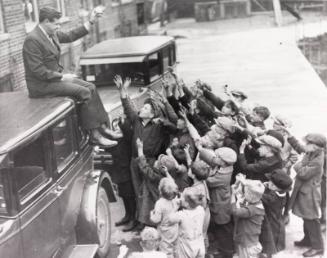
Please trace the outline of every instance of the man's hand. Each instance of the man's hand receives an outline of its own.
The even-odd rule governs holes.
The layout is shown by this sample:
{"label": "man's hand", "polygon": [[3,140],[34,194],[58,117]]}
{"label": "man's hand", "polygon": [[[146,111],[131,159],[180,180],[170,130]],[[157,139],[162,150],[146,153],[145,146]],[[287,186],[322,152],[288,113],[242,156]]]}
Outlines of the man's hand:
{"label": "man's hand", "polygon": [[239,150],[241,151],[239,152],[243,154],[246,146],[250,144],[252,140],[252,138],[250,135],[245,141],[244,139],[241,145]]}
{"label": "man's hand", "polygon": [[131,84],[131,78],[127,77],[124,82],[123,85],[123,89],[127,92],[128,89]]}
{"label": "man's hand", "polygon": [[188,119],[187,116],[187,112],[185,108],[186,107],[181,107],[180,112],[179,110],[179,115],[186,121]]}
{"label": "man's hand", "polygon": [[89,21],[91,24],[94,24],[95,21],[102,16],[106,7],[101,5],[100,5],[96,7],[91,11],[91,12],[90,16]]}
{"label": "man's hand", "polygon": [[75,74],[66,73],[68,74],[63,74],[62,79],[60,80],[65,81],[73,81],[74,78],[77,78],[77,75]]}
{"label": "man's hand", "polygon": [[138,138],[137,137],[136,143],[138,155],[139,157],[144,156],[143,149],[143,141],[142,141]]}
{"label": "man's hand", "polygon": [[122,90],[123,89],[122,85],[123,87],[123,81],[121,76],[119,75],[115,75],[114,80],[113,80],[115,84],[119,90]]}

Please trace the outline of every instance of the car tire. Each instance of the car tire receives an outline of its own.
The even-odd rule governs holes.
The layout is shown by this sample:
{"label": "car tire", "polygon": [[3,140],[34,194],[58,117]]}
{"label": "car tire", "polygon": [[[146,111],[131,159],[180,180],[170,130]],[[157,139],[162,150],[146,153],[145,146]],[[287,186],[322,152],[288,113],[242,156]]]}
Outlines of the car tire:
{"label": "car tire", "polygon": [[107,194],[104,188],[100,187],[98,191],[97,199],[96,216],[96,221],[97,231],[99,243],[98,242],[99,246],[97,253],[97,257],[102,258],[106,257],[108,255],[110,248],[111,225],[110,206]]}

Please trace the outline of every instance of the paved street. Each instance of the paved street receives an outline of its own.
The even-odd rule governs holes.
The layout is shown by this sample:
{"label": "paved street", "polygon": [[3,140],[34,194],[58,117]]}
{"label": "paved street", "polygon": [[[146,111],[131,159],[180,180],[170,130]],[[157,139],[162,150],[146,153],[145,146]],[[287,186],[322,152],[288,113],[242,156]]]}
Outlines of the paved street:
{"label": "paved street", "polygon": [[[327,30],[326,19],[322,17],[304,16],[304,23],[294,23],[292,17],[286,15],[284,22],[289,25],[279,28],[273,27],[273,16],[266,15],[242,19],[218,21],[209,23],[196,23],[190,19],[178,20],[166,27],[169,35],[177,35],[181,38],[177,39],[178,53],[177,59],[180,63],[176,72],[189,84],[198,79],[209,83],[217,94],[222,93],[222,86],[228,84],[230,88],[242,90],[248,94],[252,102],[265,104],[276,114],[281,114],[292,119],[296,136],[302,136],[308,132],[319,132],[327,134],[327,121],[324,115],[327,109],[327,92],[326,87],[296,46],[296,41],[305,35],[315,35]],[[302,221],[293,216],[287,228],[287,250],[280,253],[275,257],[301,257],[302,250],[293,247],[293,241],[302,238]],[[117,257],[117,243],[127,242],[131,249],[137,248],[137,237],[131,234],[123,234],[119,229],[113,228],[112,251],[109,257]],[[112,220],[116,221],[122,216],[121,203],[113,204]]]}

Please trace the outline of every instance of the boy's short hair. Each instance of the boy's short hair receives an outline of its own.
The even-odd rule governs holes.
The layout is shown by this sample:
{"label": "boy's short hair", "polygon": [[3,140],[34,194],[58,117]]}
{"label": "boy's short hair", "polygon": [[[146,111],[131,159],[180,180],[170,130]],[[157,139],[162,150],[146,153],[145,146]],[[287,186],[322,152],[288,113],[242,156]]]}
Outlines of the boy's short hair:
{"label": "boy's short hair", "polygon": [[210,166],[208,164],[201,160],[196,160],[198,161],[194,161],[191,166],[192,172],[197,180],[202,181],[207,179],[209,175],[210,170]]}
{"label": "boy's short hair", "polygon": [[254,112],[260,116],[263,120],[266,120],[270,115],[271,114],[268,108],[264,106],[258,106],[253,108],[253,112]]}
{"label": "boy's short hair", "polygon": [[203,194],[197,192],[195,189],[191,188],[185,188],[183,194],[185,200],[189,205],[191,209],[195,209],[197,206],[201,205],[202,201],[204,197]]}
{"label": "boy's short hair", "polygon": [[226,100],[228,101],[225,101],[224,105],[227,106],[229,106],[231,109],[235,114],[236,116],[239,112],[239,109],[237,105],[236,106],[235,102],[231,100]]}
{"label": "boy's short hair", "polygon": [[147,250],[156,250],[158,246],[158,243],[160,239],[160,237],[159,233],[155,228],[151,227],[145,227],[140,234],[142,245],[142,247],[146,249]]}
{"label": "boy's short hair", "polygon": [[42,22],[47,19],[51,22],[55,21],[53,20],[56,19],[60,19],[62,15],[63,14],[54,8],[50,7],[42,7],[39,11],[39,22]]}
{"label": "boy's short hair", "polygon": [[166,177],[166,178],[161,179],[159,185],[159,192],[162,197],[168,200],[171,200],[175,198],[178,192],[178,187],[174,181],[173,179],[169,178]]}

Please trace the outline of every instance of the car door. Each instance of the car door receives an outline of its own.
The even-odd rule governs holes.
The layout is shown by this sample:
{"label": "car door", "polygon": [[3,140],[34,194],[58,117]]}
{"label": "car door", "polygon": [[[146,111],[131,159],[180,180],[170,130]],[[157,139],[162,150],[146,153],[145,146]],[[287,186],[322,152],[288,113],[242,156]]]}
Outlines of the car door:
{"label": "car door", "polygon": [[58,198],[58,189],[52,177],[50,161],[51,159],[51,150],[49,147],[49,133],[45,132],[37,136],[27,143],[13,151],[12,156],[13,165],[12,170],[15,191],[18,205],[20,221],[20,227],[25,258],[41,258],[54,257],[60,248],[60,212]]}
{"label": "car door", "polygon": [[61,233],[62,251],[69,246],[76,243],[75,227],[80,208],[85,182],[87,172],[92,169],[92,148],[87,148],[87,140],[84,136],[81,130],[77,125],[77,118],[74,112],[71,112],[59,121],[50,129],[54,153],[53,165],[58,186],[61,192],[58,196],[61,213]]}

